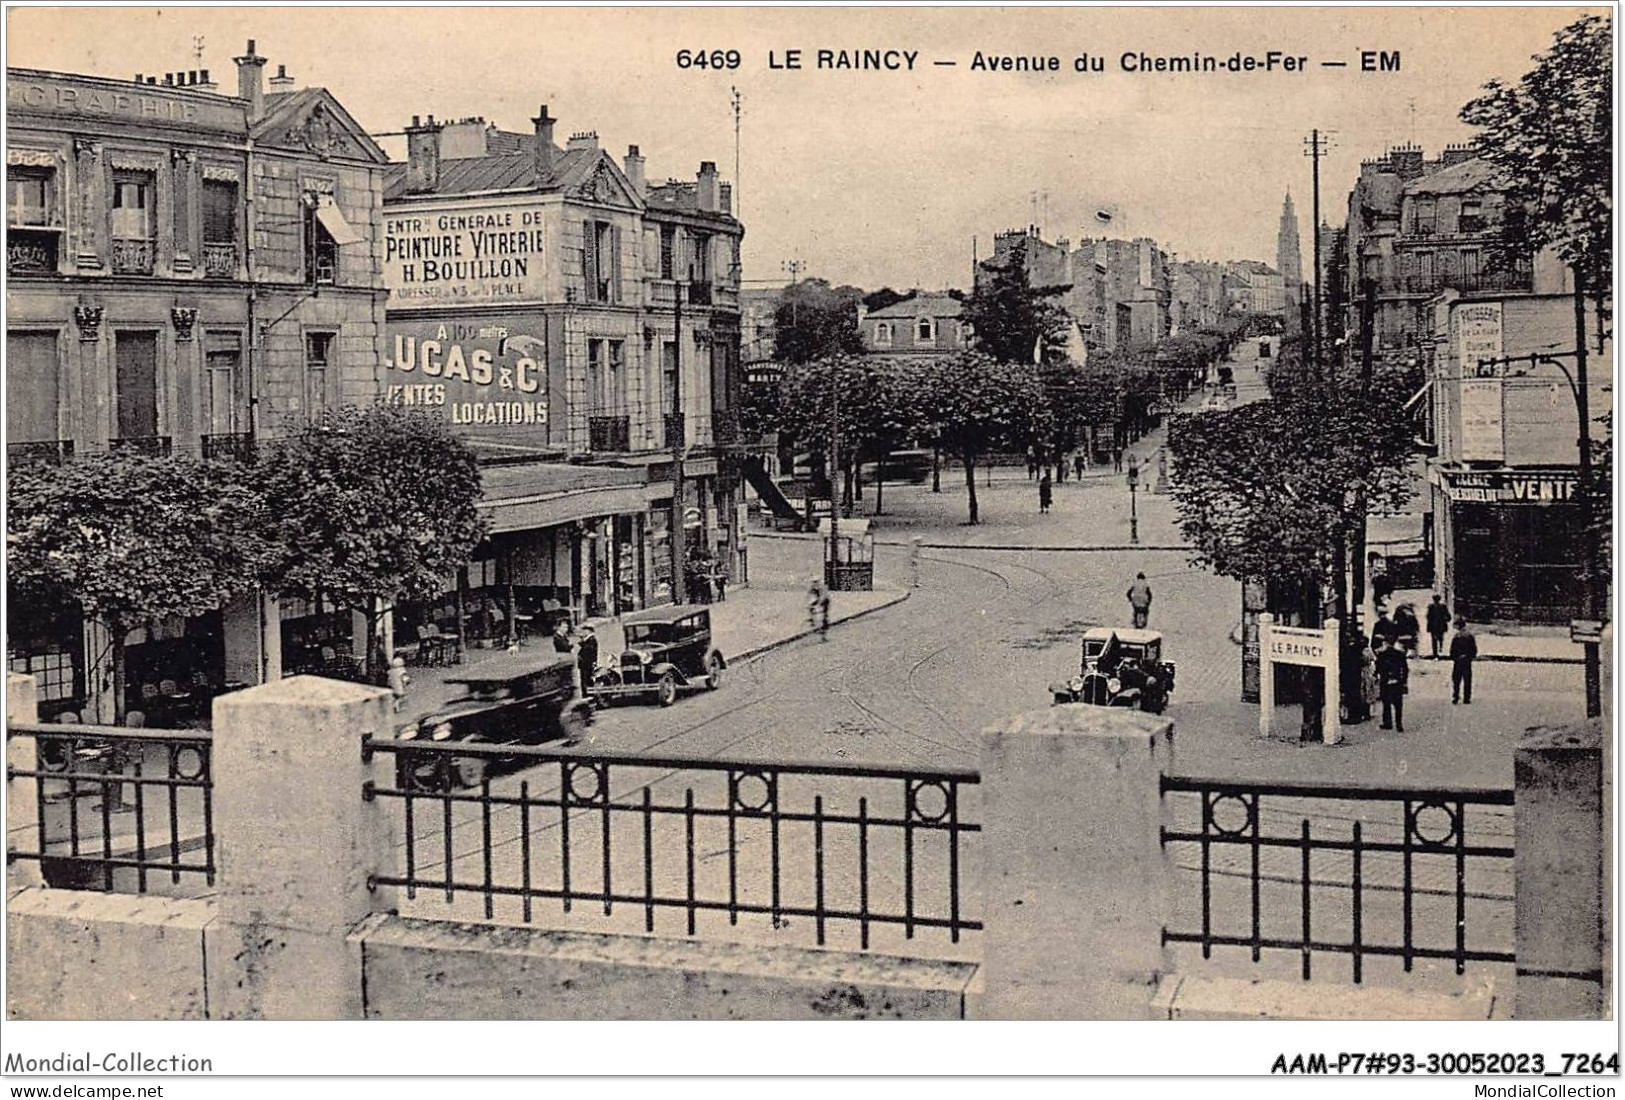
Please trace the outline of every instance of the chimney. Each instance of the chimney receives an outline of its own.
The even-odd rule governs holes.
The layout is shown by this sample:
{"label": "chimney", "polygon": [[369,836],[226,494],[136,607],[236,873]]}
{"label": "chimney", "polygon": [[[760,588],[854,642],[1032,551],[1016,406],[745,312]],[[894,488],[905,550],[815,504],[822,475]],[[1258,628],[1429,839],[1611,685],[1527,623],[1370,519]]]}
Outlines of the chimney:
{"label": "chimney", "polygon": [[594,131],[585,131],[572,134],[567,145],[567,150],[581,150],[596,151],[598,147],[598,134]]}
{"label": "chimney", "polygon": [[218,85],[210,80],[209,70],[204,69],[199,72],[200,78],[197,86],[201,90],[212,92],[217,91]]}
{"label": "chimney", "polygon": [[728,183],[722,183],[719,187],[719,212],[727,214],[732,214],[732,184]]}
{"label": "chimney", "polygon": [[534,127],[535,137],[533,145],[533,161],[536,183],[541,184],[550,180],[553,172],[553,158],[554,148],[553,137],[555,120],[549,116],[547,105],[543,104],[540,108],[539,115],[531,119]]}
{"label": "chimney", "polygon": [[714,162],[706,161],[701,163],[697,179],[697,204],[700,211],[714,213],[718,211],[719,198],[717,169]]}
{"label": "chimney", "polygon": [[410,126],[405,129],[408,150],[407,191],[415,193],[432,192],[438,188],[441,156],[440,143],[441,125],[437,124],[433,115],[428,116],[426,123],[420,121],[419,116],[414,115]]}
{"label": "chimney", "polygon": [[1470,144],[1450,144],[1445,147],[1441,156],[1440,167],[1449,167],[1477,157],[1477,150]]}
{"label": "chimney", "polygon": [[635,194],[641,199],[647,197],[646,162],[637,145],[629,145],[624,162],[624,169]]}
{"label": "chimney", "polygon": [[246,54],[233,59],[238,66],[239,86],[238,97],[248,103],[249,122],[257,122],[264,112],[263,89],[263,69],[267,62],[266,58],[257,55],[255,40],[248,40]]}
{"label": "chimney", "polygon": [[288,75],[284,64],[279,64],[275,75],[269,79],[268,83],[271,87],[284,91],[292,87],[295,83],[294,78]]}

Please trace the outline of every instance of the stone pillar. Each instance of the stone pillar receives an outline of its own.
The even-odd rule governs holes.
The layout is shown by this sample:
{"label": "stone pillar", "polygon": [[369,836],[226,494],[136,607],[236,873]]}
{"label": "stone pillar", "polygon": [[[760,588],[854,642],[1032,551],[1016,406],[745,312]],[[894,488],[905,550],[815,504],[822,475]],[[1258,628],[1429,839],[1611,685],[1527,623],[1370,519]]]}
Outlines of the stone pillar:
{"label": "stone pillar", "polygon": [[1531,729],[1515,751],[1515,946],[1517,973],[1514,1008],[1515,1019],[1603,1019],[1610,999],[1604,972],[1610,897],[1605,891],[1609,812],[1604,793],[1604,747],[1609,730],[1600,720],[1568,726]]}
{"label": "stone pillar", "polygon": [[375,767],[362,761],[362,735],[387,736],[392,708],[388,690],[301,675],[224,696],[214,701],[212,765],[218,873],[218,917],[207,944],[213,1019],[359,1019],[363,1015],[359,950],[346,935],[373,911],[393,908],[393,890],[368,891],[368,876],[392,865],[387,819],[379,803],[363,801],[362,789]]}
{"label": "stone pillar", "polygon": [[1142,712],[1071,704],[1025,714],[983,731],[981,756],[986,926],[981,988],[969,1008],[976,1019],[1147,1019],[1159,977],[1170,968],[1161,937],[1172,903],[1171,864],[1161,844],[1162,804],[1159,780],[1172,763],[1172,722]]}
{"label": "stone pillar", "polygon": [[105,225],[104,210],[104,196],[107,189],[106,175],[102,157],[102,142],[87,138],[76,138],[74,142],[76,184],[81,201],[77,228],[74,261],[78,270],[91,271],[100,270],[104,265],[100,228]]}
{"label": "stone pillar", "polygon": [[274,598],[257,591],[239,598],[223,609],[224,674],[226,681],[250,685],[281,679],[279,606]]}
{"label": "stone pillar", "polygon": [[[38,786],[33,777],[7,781],[7,846],[25,850],[38,850]],[[8,726],[38,723],[37,682],[33,676],[7,671],[6,720]],[[35,770],[37,766],[37,750],[35,737],[7,733],[6,756],[8,768]],[[38,860],[18,860],[8,866],[7,891],[43,885]]]}

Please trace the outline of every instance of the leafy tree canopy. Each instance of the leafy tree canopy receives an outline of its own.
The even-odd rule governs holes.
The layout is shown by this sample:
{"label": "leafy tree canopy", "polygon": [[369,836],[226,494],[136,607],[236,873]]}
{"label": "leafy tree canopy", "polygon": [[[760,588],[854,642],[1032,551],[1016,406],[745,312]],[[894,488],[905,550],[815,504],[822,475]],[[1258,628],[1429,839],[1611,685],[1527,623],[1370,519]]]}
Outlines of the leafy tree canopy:
{"label": "leafy tree canopy", "polygon": [[961,320],[972,326],[978,350],[998,361],[1009,363],[1031,363],[1040,340],[1049,348],[1065,345],[1068,314],[1052,299],[1066,288],[1034,288],[1019,254],[1003,264],[988,263],[983,265],[986,275],[963,302]]}
{"label": "leafy tree canopy", "polygon": [[968,351],[938,358],[933,357],[920,364],[920,412],[924,419],[938,427],[938,438],[943,449],[960,457],[966,472],[970,524],[978,523],[979,515],[974,482],[974,467],[978,458],[1000,444],[1018,444],[1034,437],[1045,421],[1045,399],[1037,367],[1029,362],[1001,362],[981,351]]}
{"label": "leafy tree canopy", "polygon": [[840,354],[860,354],[863,350],[862,338],[857,326],[857,308],[863,301],[863,291],[851,286],[832,287],[823,279],[805,279],[786,288],[775,311],[775,360],[788,364],[800,364]]}

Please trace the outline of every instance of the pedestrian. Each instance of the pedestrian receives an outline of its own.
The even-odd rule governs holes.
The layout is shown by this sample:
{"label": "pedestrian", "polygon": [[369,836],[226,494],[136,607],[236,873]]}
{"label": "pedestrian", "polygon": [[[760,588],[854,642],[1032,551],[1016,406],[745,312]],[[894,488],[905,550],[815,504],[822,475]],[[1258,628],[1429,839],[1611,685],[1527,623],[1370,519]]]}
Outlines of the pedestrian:
{"label": "pedestrian", "polygon": [[1360,695],[1364,713],[1358,720],[1363,722],[1369,720],[1379,700],[1379,685],[1376,670],[1375,656],[1370,647],[1360,645]]}
{"label": "pedestrian", "polygon": [[1038,467],[1038,461],[1036,452],[1034,447],[1029,445],[1026,450],[1027,474],[1029,480],[1033,480],[1036,476]]}
{"label": "pedestrian", "polygon": [[1390,619],[1385,611],[1379,610],[1377,620],[1372,629],[1371,636],[1371,648],[1376,651],[1380,648],[1379,643],[1385,642],[1392,643],[1398,635],[1394,622]]}
{"label": "pedestrian", "polygon": [[1398,607],[1393,617],[1393,624],[1397,642],[1409,658],[1418,656],[1418,641],[1420,633],[1420,625],[1412,605],[1406,602]]}
{"label": "pedestrian", "polygon": [[1112,450],[1114,468],[1114,472],[1122,473],[1123,469],[1123,448],[1120,446],[1114,446]]}
{"label": "pedestrian", "polygon": [[1403,701],[1408,689],[1409,667],[1404,651],[1385,637],[1376,654],[1376,666],[1382,709],[1381,729],[1395,729],[1403,734]]}
{"label": "pedestrian", "polygon": [[580,678],[580,690],[584,696],[591,688],[594,681],[598,655],[598,643],[595,636],[595,629],[589,624],[584,624],[581,629],[576,661]]}
{"label": "pedestrian", "polygon": [[1140,571],[1126,593],[1133,612],[1133,626],[1141,630],[1147,626],[1153,595],[1144,573]]}
{"label": "pedestrian", "polygon": [[397,655],[392,658],[387,675],[389,689],[393,697],[394,711],[399,712],[405,699],[406,689],[411,679],[406,670],[404,656]]}
{"label": "pedestrian", "polygon": [[827,587],[821,578],[815,578],[811,583],[808,594],[808,611],[810,628],[818,631],[822,641],[826,641],[829,625],[831,596]]}
{"label": "pedestrian", "polygon": [[1074,473],[1075,479],[1080,481],[1087,467],[1087,459],[1085,450],[1081,448],[1074,453],[1073,459]]}
{"label": "pedestrian", "polygon": [[1435,593],[1426,611],[1426,627],[1431,639],[1431,658],[1436,660],[1442,658],[1444,638],[1450,624],[1450,614],[1440,595]]}
{"label": "pedestrian", "polygon": [[570,635],[570,623],[568,617],[561,616],[555,621],[552,640],[556,652],[566,654],[573,653],[574,647]]}
{"label": "pedestrian", "polygon": [[1166,492],[1167,470],[1167,459],[1165,450],[1159,449],[1157,459],[1157,479],[1155,492],[1160,494]]}
{"label": "pedestrian", "polygon": [[1048,472],[1046,469],[1038,483],[1039,501],[1041,514],[1048,514],[1052,501],[1052,483]]}
{"label": "pedestrian", "polygon": [[1452,703],[1470,704],[1473,680],[1473,665],[1478,653],[1475,635],[1468,628],[1465,618],[1459,614],[1454,620],[1455,632],[1452,638],[1449,652],[1452,663]]}

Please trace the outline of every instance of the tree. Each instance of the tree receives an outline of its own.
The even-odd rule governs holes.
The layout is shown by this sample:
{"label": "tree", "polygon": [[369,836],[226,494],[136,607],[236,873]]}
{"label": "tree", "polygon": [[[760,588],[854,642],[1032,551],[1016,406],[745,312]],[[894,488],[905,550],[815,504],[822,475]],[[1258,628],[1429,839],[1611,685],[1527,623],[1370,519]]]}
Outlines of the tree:
{"label": "tree", "polygon": [[965,471],[968,495],[968,522],[974,526],[980,521],[974,474],[976,461],[996,445],[1031,438],[1044,413],[1044,396],[1036,367],[1029,362],[1000,362],[982,351],[969,351],[939,358],[931,358],[918,365],[917,391],[921,399],[920,410],[924,420],[937,426],[939,446],[960,458]]}
{"label": "tree", "polygon": [[801,364],[840,354],[860,354],[863,350],[863,341],[857,325],[857,309],[863,298],[862,292],[855,287],[845,286],[833,288],[823,279],[805,279],[785,289],[775,312],[775,360],[787,364]]}
{"label": "tree", "polygon": [[376,405],[328,412],[273,449],[264,462],[269,503],[296,550],[275,581],[275,589],[311,599],[326,597],[366,614],[368,621],[367,669],[371,677],[383,672],[377,625],[384,611],[396,602],[429,599],[439,595],[485,535],[486,525],[476,506],[481,488],[475,455],[442,420],[420,409]]}
{"label": "tree", "polygon": [[839,393],[840,450],[844,469],[850,471],[868,460],[880,461],[899,444],[922,428],[917,399],[917,382],[908,359],[901,357],[839,355],[788,369],[776,397],[780,428],[795,441],[828,452],[835,418],[834,401]]}
{"label": "tree", "polygon": [[1502,171],[1508,215],[1503,232],[1524,257],[1548,245],[1593,288],[1607,288],[1611,282],[1613,227],[1612,202],[1612,28],[1607,16],[1587,15],[1556,33],[1551,50],[1535,58],[1537,65],[1514,86],[1495,79],[1485,85],[1483,94],[1462,107],[1461,120],[1483,129],[1475,142],[1478,154]]}
{"label": "tree", "polygon": [[861,300],[864,307],[870,312],[874,312],[906,300],[913,296],[912,291],[908,294],[900,293],[888,286],[878,290],[865,294]]}
{"label": "tree", "polygon": [[1069,318],[1065,310],[1050,299],[1065,291],[1064,287],[1033,288],[1021,256],[1017,254],[1002,264],[990,262],[982,266],[987,273],[962,304],[961,321],[971,326],[978,350],[998,361],[1008,363],[1033,363],[1040,340],[1047,348],[1064,346]]}
{"label": "tree", "polygon": [[[279,567],[285,548],[266,536],[271,524],[256,465],[116,454],[84,456],[60,466],[22,466],[12,469],[8,491],[8,579],[11,596],[21,604],[76,604],[86,619],[107,629],[115,723],[126,717],[126,639],[131,632],[175,616],[196,616],[215,610],[254,587],[260,577]],[[99,676],[103,658],[97,657],[90,674]]]}

